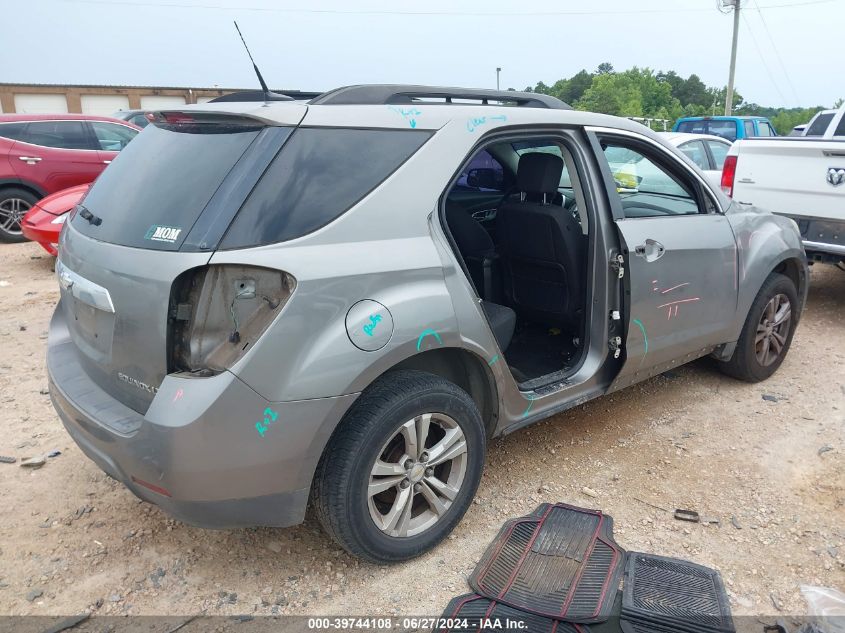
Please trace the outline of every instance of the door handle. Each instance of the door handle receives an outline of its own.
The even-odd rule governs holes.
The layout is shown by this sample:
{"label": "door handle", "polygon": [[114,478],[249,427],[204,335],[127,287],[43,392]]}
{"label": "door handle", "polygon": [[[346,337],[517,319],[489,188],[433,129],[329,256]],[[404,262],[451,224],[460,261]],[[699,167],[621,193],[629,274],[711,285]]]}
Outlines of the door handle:
{"label": "door handle", "polygon": [[35,157],[21,156],[20,155],[19,160],[26,162],[30,164],[33,164],[41,161],[43,159],[40,157]]}
{"label": "door handle", "polygon": [[645,243],[635,247],[635,255],[642,257],[648,262],[652,262],[662,257],[665,253],[665,247],[658,241],[650,239],[646,239]]}

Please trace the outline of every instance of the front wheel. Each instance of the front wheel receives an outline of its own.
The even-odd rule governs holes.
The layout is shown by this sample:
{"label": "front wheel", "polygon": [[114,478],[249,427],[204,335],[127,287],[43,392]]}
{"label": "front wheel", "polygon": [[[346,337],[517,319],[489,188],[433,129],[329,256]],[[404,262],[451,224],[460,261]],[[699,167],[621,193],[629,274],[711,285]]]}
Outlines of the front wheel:
{"label": "front wheel", "polygon": [[417,371],[397,371],[380,379],[364,392],[345,416],[320,461],[313,486],[313,502],[319,518],[326,531],[351,554],[378,563],[397,562],[417,556],[434,547],[450,533],[463,516],[476,492],[483,468],[486,445],[483,422],[473,399],[453,383],[434,375]]}
{"label": "front wheel", "polygon": [[752,304],[733,356],[729,361],[720,364],[720,368],[728,375],[750,382],[757,382],[767,379],[780,367],[790,347],[797,323],[799,305],[796,288],[790,278],[773,272],[766,280]]}

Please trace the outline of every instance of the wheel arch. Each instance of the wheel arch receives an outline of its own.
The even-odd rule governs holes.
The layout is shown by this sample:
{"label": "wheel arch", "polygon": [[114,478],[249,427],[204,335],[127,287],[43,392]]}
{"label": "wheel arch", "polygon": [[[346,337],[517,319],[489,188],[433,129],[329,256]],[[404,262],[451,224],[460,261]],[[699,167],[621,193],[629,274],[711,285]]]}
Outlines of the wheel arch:
{"label": "wheel arch", "polygon": [[491,437],[497,425],[499,414],[499,398],[495,379],[488,365],[479,357],[466,349],[450,347],[428,350],[411,356],[399,362],[382,374],[379,378],[393,371],[410,369],[427,372],[441,377],[454,383],[469,394],[478,407],[485,425],[486,437]]}
{"label": "wheel arch", "polygon": [[0,191],[9,188],[21,188],[29,191],[40,199],[48,195],[46,191],[28,181],[14,178],[2,178],[0,181]]}

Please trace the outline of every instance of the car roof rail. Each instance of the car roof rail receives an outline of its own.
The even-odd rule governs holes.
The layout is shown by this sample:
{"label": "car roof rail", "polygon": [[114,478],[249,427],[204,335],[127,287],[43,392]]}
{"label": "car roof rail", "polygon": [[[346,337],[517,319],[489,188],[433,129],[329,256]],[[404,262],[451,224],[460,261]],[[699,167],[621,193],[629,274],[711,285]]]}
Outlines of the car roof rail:
{"label": "car roof rail", "polygon": [[309,101],[310,105],[407,105],[411,104],[424,105],[434,104],[465,105],[505,105],[525,107],[572,110],[571,106],[556,98],[545,94],[510,91],[396,84],[373,84],[371,85],[356,85],[341,87],[324,93]]}

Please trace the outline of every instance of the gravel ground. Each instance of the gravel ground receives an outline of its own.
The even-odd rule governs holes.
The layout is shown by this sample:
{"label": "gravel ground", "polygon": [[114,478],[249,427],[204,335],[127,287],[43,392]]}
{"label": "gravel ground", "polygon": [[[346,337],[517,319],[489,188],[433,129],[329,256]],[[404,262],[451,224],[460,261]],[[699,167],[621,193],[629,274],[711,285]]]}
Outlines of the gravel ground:
{"label": "gravel ground", "polygon": [[[329,540],[312,517],[296,528],[207,531],[175,522],[100,472],[68,438],[47,396],[44,361],[48,323],[57,295],[51,259],[34,244],[1,245],[0,294],[0,454],[20,459],[60,449],[61,454],[36,471],[0,462],[0,615],[79,613],[89,608],[99,615],[257,614],[438,614],[452,596],[466,591],[466,577],[505,519],[527,513],[543,500],[600,508],[615,518],[615,538],[624,548],[686,558],[722,571],[735,615],[805,614],[799,584],[845,588],[845,327],[845,273],[827,265],[813,268],[809,304],[787,360],[773,379],[759,385],[742,384],[719,374],[710,360],[702,360],[492,442],[477,499],[456,531],[436,550],[412,562],[386,568],[357,562]],[[720,525],[678,523],[667,510],[689,508],[720,521]]]}

